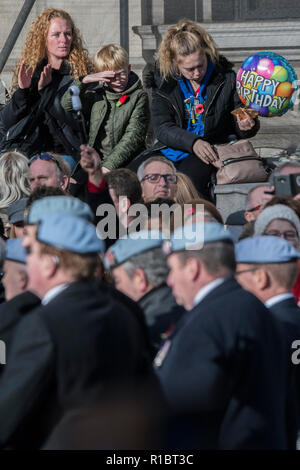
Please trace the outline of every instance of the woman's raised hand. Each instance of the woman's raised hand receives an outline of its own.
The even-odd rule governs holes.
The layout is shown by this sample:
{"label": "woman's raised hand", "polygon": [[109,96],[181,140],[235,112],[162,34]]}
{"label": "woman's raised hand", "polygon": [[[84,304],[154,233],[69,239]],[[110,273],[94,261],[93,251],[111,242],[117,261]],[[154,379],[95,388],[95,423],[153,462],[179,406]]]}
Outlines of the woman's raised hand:
{"label": "woman's raised hand", "polygon": [[32,67],[29,67],[29,69],[24,61],[21,62],[23,63],[21,63],[18,75],[18,82],[19,88],[24,89],[29,88],[31,84],[33,71]]}
{"label": "woman's raised hand", "polygon": [[50,64],[47,64],[41,73],[40,78],[38,84],[38,89],[39,91],[49,84],[52,80],[52,68]]}
{"label": "woman's raised hand", "polygon": [[99,72],[91,74],[88,75],[83,78],[82,82],[86,84],[87,83],[100,82],[105,83],[109,83],[114,77],[115,79],[115,72],[113,71],[102,71],[104,72]]}
{"label": "woman's raised hand", "polygon": [[207,164],[211,164],[219,159],[218,158],[218,157],[214,151],[209,143],[201,139],[197,139],[199,140],[196,140],[193,146],[193,153],[198,157],[205,163]]}

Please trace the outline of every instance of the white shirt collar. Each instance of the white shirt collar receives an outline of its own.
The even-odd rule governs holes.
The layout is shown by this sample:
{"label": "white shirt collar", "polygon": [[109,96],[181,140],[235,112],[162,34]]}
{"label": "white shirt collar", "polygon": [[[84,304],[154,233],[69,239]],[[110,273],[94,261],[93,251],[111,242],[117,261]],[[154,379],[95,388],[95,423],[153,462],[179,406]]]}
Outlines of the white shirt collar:
{"label": "white shirt collar", "polygon": [[209,283],[205,286],[199,290],[194,299],[194,306],[198,305],[211,291],[220,285],[225,281],[225,278],[223,277],[221,278],[215,279],[215,280]]}
{"label": "white shirt collar", "polygon": [[291,293],[284,293],[272,297],[267,300],[264,304],[267,308],[269,308],[278,303],[284,300],[291,298],[293,298],[293,294]]}
{"label": "white shirt collar", "polygon": [[59,294],[66,288],[68,287],[69,283],[65,283],[56,286],[52,288],[46,293],[41,302],[44,305],[48,304],[49,302]]}

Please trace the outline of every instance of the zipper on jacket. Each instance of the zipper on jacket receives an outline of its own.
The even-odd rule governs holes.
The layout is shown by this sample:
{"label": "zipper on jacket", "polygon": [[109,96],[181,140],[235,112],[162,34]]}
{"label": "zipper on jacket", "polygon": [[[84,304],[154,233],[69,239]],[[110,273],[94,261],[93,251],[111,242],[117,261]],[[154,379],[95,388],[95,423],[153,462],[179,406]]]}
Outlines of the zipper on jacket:
{"label": "zipper on jacket", "polygon": [[203,117],[203,122],[204,126],[203,135],[205,134],[205,119],[208,112],[213,102],[214,101],[217,94],[222,85],[224,85],[225,81],[224,79],[219,85],[213,96],[213,97],[206,110]]}
{"label": "zipper on jacket", "polygon": [[179,118],[181,128],[183,128],[183,124],[179,110],[177,109],[169,97],[165,95],[158,91],[156,91],[157,94],[162,97],[166,99],[171,105],[176,112]]}

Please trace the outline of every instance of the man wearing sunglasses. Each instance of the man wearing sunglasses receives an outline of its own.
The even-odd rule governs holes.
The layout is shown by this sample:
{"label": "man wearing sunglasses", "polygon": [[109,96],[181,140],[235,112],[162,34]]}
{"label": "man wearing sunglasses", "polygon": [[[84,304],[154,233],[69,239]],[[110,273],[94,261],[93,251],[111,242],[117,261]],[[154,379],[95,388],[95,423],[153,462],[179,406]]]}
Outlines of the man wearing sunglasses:
{"label": "man wearing sunglasses", "polygon": [[169,199],[175,199],[177,188],[177,181],[176,170],[172,162],[161,156],[153,156],[143,163],[140,166],[137,171],[137,175],[142,187],[142,195],[145,202],[150,202],[158,198]]}
{"label": "man wearing sunglasses", "polygon": [[68,189],[71,171],[65,161],[58,155],[50,153],[41,153],[33,156],[29,161],[29,175],[31,192],[39,186],[58,187],[65,191]]}

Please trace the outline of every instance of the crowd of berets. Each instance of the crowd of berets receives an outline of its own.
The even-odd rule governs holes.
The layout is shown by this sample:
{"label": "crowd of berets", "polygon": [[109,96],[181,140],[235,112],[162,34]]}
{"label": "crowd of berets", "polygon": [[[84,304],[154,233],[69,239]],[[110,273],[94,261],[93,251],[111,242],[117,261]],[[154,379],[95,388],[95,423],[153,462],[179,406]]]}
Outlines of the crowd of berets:
{"label": "crowd of berets", "polygon": [[[0,323],[0,449],[296,449],[300,422],[300,274],[300,202],[297,197],[276,197],[273,178],[277,174],[300,173],[300,164],[294,161],[275,168],[268,181],[250,189],[243,212],[223,220],[207,187],[215,154],[210,145],[223,133],[249,138],[259,130],[258,119],[232,117],[230,110],[240,104],[235,91],[235,75],[228,60],[219,55],[210,36],[188,19],[169,29],[159,55],[166,60],[171,42],[178,50],[169,66],[179,67],[173,79],[165,82],[163,92],[157,91],[152,106],[152,124],[165,144],[139,156],[144,147],[149,121],[148,99],[137,76],[130,69],[126,52],[116,44],[96,54],[96,70],[86,56],[70,15],[60,10],[47,9],[34,22],[14,79],[18,88],[0,112],[0,132],[3,151],[0,158],[0,248],[1,284]],[[76,80],[87,118],[88,145],[83,140],[82,120],[74,119],[68,86]],[[11,126],[37,115],[37,139],[24,140],[9,141]],[[196,125],[184,119],[183,96],[179,89],[191,85],[198,101],[186,111],[199,112]],[[38,41],[44,41],[41,56],[29,62]],[[196,47],[184,55],[179,45],[189,43]],[[169,77],[162,60],[160,73]],[[27,144],[38,149],[24,151]]]}
{"label": "crowd of berets", "polygon": [[[203,199],[192,199],[182,204],[176,202],[177,177],[173,167],[156,156],[140,170],[142,175],[158,174],[157,182],[140,181],[136,175],[125,169],[114,170],[103,178],[102,190],[97,193],[82,190],[81,199],[70,194],[69,172],[66,179],[55,160],[61,163],[62,157],[42,153],[29,162],[30,195],[9,205],[1,243],[4,295],[0,308],[0,338],[6,345],[5,364],[0,365],[0,440],[2,448],[112,448],[292,449],[296,447],[298,424],[299,388],[298,350],[300,337],[299,281],[298,277],[300,220],[298,199],[274,197],[272,183],[255,187],[249,194],[244,213],[245,221],[240,241],[236,241],[214,205]],[[107,211],[108,200],[120,219],[117,228],[124,233],[116,239],[104,238],[111,221],[104,213],[95,220],[94,204],[101,208],[102,197]],[[148,218],[128,214],[137,202],[147,209]],[[274,170],[280,173],[299,172],[297,164],[291,163]],[[36,185],[42,174],[46,181]],[[152,208],[162,210],[153,216]],[[25,158],[15,153],[14,158]]]}

